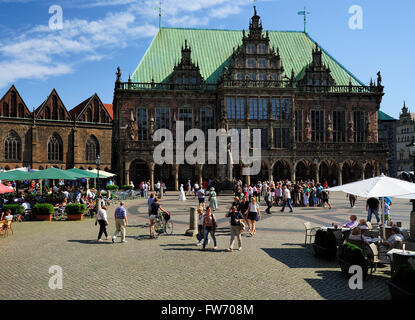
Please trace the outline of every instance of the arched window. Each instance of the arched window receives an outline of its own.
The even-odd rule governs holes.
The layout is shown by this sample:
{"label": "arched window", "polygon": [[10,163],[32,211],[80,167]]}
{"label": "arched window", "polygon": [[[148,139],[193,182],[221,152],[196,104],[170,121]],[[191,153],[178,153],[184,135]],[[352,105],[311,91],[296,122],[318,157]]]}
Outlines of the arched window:
{"label": "arched window", "polygon": [[22,103],[19,103],[18,111],[19,113],[19,117],[24,118],[25,118],[25,109]]}
{"label": "arched window", "polygon": [[87,111],[87,122],[92,122],[92,111],[93,110],[89,109]]}
{"label": "arched window", "polygon": [[63,108],[60,108],[59,111],[59,120],[65,120],[65,112]]}
{"label": "arched window", "polygon": [[99,104],[97,99],[95,99],[94,102],[94,122],[98,123],[99,121]]}
{"label": "arched window", "polygon": [[16,92],[12,91],[11,94],[11,111],[10,113],[11,117],[17,117],[17,97]]}
{"label": "arched window", "polygon": [[14,161],[20,161],[21,159],[21,140],[17,133],[14,131],[10,131],[5,141],[4,150],[4,156],[5,160]]}
{"label": "arched window", "polygon": [[99,154],[99,143],[97,139],[94,136],[90,135],[86,143],[86,161],[95,161],[97,157]]}
{"label": "arched window", "polygon": [[48,161],[63,161],[63,145],[61,137],[58,134],[54,133],[50,138],[48,144]]}
{"label": "arched window", "polygon": [[52,106],[53,118],[54,120],[58,120],[58,107],[57,98],[58,97],[54,96],[52,98]]}
{"label": "arched window", "polygon": [[9,105],[5,102],[4,101],[3,108],[3,116],[5,117],[9,117]]}
{"label": "arched window", "polygon": [[44,115],[45,119],[49,119],[51,118],[51,114],[50,109],[47,105],[45,108]]}

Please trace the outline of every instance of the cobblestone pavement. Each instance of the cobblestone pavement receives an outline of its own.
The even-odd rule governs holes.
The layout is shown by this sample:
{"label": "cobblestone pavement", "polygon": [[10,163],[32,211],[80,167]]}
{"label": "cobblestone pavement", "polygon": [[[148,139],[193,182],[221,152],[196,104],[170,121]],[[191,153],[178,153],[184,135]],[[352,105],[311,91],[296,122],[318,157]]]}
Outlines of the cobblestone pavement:
{"label": "cobblestone pavement", "polygon": [[[253,237],[243,237],[243,251],[225,252],[229,244],[229,223],[224,214],[232,200],[232,196],[219,196],[219,209],[215,212],[219,223],[217,236],[219,251],[199,251],[194,238],[184,236],[189,220],[189,208],[196,205],[197,200],[189,199],[185,203],[176,201],[177,193],[170,192],[161,204],[173,213],[174,235],[152,240],[148,237],[148,216],[144,199],[127,201],[129,225],[127,229],[127,243],[96,242],[98,230],[92,218],[77,222],[26,222],[13,224],[14,234],[0,240],[0,267],[3,275],[0,284],[0,299],[155,299],[224,299],[228,300],[287,299],[390,299],[386,281],[389,276],[389,267],[381,268],[365,282],[363,290],[351,290],[336,263],[315,258],[310,245],[304,246],[304,222],[309,221],[314,225],[329,225],[333,222],[345,223],[351,213],[357,214],[358,218],[366,218],[364,199],[359,199],[355,209],[350,209],[344,193],[332,194],[331,201],[334,206],[333,210],[318,208],[295,208],[295,213],[281,213],[278,207],[274,207],[271,215],[263,214],[257,225],[257,234]],[[409,226],[410,202],[405,200],[394,200],[392,208],[393,221],[402,221],[405,227]],[[63,289],[51,290],[48,285],[51,275],[48,271],[52,265],[59,265],[63,271]],[[115,204],[109,208],[110,223],[109,230],[111,236],[115,230],[113,216]]]}

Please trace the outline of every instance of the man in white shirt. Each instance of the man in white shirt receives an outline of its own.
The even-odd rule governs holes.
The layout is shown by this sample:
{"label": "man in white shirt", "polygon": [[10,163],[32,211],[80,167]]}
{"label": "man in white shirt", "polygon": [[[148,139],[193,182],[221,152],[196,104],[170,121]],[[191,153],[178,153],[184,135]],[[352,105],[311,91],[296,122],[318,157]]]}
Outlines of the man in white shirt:
{"label": "man in white shirt", "polygon": [[287,204],[290,209],[290,212],[293,212],[293,209],[291,203],[291,195],[290,191],[286,185],[284,185],[283,188],[283,199],[284,203],[282,208],[281,211],[281,212],[285,212],[284,211]]}
{"label": "man in white shirt", "polygon": [[194,187],[194,198],[197,196],[199,189],[200,188],[197,182],[195,182]]}

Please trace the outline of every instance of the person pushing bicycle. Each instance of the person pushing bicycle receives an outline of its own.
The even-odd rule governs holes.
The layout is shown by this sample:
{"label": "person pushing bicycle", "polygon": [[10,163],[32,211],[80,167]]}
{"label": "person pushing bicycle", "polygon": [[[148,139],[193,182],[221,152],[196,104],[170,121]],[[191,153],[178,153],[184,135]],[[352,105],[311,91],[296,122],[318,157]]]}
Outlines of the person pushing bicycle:
{"label": "person pushing bicycle", "polygon": [[154,200],[151,205],[151,210],[149,211],[150,227],[150,238],[152,239],[154,238],[153,231],[153,225],[154,225],[159,214],[159,210],[167,214],[169,213],[164,209],[161,206],[158,201],[158,198],[156,197],[155,196]]}

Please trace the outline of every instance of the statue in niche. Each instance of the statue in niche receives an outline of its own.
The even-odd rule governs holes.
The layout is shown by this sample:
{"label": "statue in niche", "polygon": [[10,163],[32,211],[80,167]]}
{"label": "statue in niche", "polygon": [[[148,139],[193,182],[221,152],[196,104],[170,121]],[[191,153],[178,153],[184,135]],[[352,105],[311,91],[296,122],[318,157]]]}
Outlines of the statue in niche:
{"label": "statue in niche", "polygon": [[132,141],[138,141],[138,127],[137,122],[134,116],[133,110],[131,110],[130,119],[129,124],[127,128],[128,134]]}

